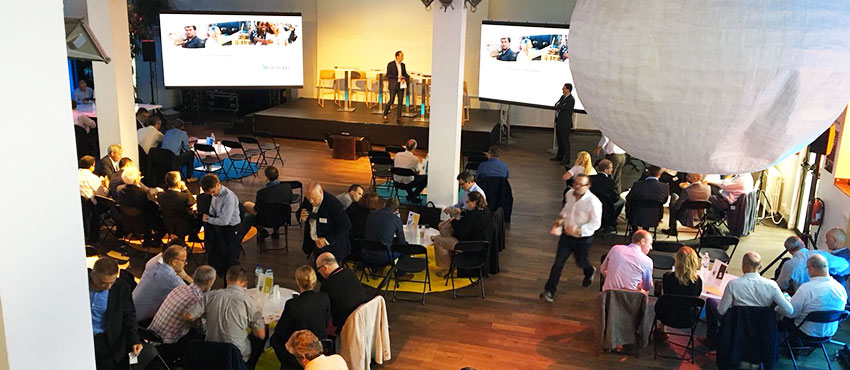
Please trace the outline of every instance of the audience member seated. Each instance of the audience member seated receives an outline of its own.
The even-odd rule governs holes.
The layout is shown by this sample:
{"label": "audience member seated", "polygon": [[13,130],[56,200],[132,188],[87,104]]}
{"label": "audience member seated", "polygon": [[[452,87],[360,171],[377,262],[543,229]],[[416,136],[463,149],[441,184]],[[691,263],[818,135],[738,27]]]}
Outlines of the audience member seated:
{"label": "audience member seated", "polygon": [[[132,159],[125,157],[119,160],[119,171],[108,177],[109,181],[108,193],[109,197],[117,200],[118,196],[118,187],[124,184],[122,177],[124,169],[128,167],[136,167]],[[156,190],[152,190],[142,183],[139,183],[140,188],[141,188],[148,193],[152,193]]]}
{"label": "audience member seated", "polygon": [[[211,342],[224,342],[233,344],[241,351],[243,363],[251,363],[258,359],[266,336],[265,322],[254,300],[246,294],[245,289],[247,282],[247,273],[243,267],[236,265],[229,268],[226,275],[227,288],[211,291],[205,294],[183,314],[186,321],[193,321],[205,318],[205,340]],[[254,340],[249,338],[248,328],[251,336],[258,339]],[[249,364],[248,369],[254,368]]]}
{"label": "audience member seated", "polygon": [[362,186],[358,184],[351,184],[346,192],[338,195],[337,199],[342,203],[343,209],[347,209],[351,204],[356,203],[361,199],[364,193],[364,190]]}
{"label": "audience member seated", "polygon": [[312,267],[304,265],[297,268],[295,272],[295,279],[298,286],[299,294],[290,299],[286,303],[281,317],[276,326],[275,330],[270,339],[270,344],[274,349],[276,355],[281,363],[281,369],[299,369],[301,365],[299,361],[286,350],[286,343],[290,336],[297,331],[306,330],[310,332],[320,339],[327,338],[326,326],[330,317],[330,301],[327,294],[314,291],[317,280],[316,273]]}
{"label": "audience member seated", "polygon": [[91,156],[83,156],[78,163],[78,175],[81,197],[87,200],[82,205],[85,226],[85,236],[87,242],[93,242],[97,241],[99,232],[99,222],[100,212],[96,206],[95,195],[106,196],[109,186],[109,179],[105,177],[99,177],[93,173],[95,166],[95,158]]}
{"label": "audience member seated", "polygon": [[169,229],[168,232],[175,232],[181,244],[187,234],[190,238],[190,241],[199,241],[198,234],[201,225],[196,220],[192,206],[196,204],[196,199],[189,191],[186,185],[181,179],[180,172],[176,171],[171,171],[166,174],[165,178],[166,190],[157,196],[158,203],[166,225],[170,219],[181,224],[174,226],[175,230]]}
{"label": "audience member seated", "polygon": [[323,355],[323,347],[319,339],[315,334],[308,330],[301,330],[293,333],[285,344],[285,348],[297,362],[298,368],[302,367],[306,370],[348,370],[347,362],[338,354],[327,356]]}
{"label": "audience member seated", "polygon": [[416,175],[412,177],[394,176],[394,181],[405,184],[412,184],[413,187],[407,196],[407,201],[419,203],[419,196],[427,185],[427,176],[424,172],[423,163],[414,153],[418,143],[414,139],[410,139],[404,145],[405,151],[395,154],[393,167],[411,169]]}
{"label": "audience member seated", "polygon": [[121,168],[120,163],[123,153],[122,145],[114,144],[108,147],[108,154],[101,158],[99,162],[96,165],[96,174],[110,178],[115,174],[120,171]]}
{"label": "audience member seated", "polygon": [[140,107],[136,112],[135,116],[136,120],[137,130],[147,126],[148,119],[150,118],[150,113],[146,108]]}
{"label": "audience member seated", "polygon": [[87,82],[84,80],[79,80],[77,88],[73,92],[73,102],[80,104],[91,103],[94,99],[94,90],[87,86]]}
{"label": "audience member seated", "polygon": [[679,184],[684,187],[676,200],[669,205],[669,228],[661,231],[669,236],[677,236],[677,221],[688,227],[692,227],[697,224],[702,216],[699,210],[690,210],[686,212],[682,209],[682,205],[688,201],[708,201],[711,195],[711,189],[709,185],[702,182],[702,174],[691,173],[687,175],[687,182]]}
{"label": "audience member seated", "polygon": [[487,177],[500,177],[509,178],[509,171],[506,163],[499,159],[501,152],[500,148],[494,145],[490,147],[486,154],[487,160],[479,164],[479,166],[476,172],[476,179]]}
{"label": "audience member seated", "polygon": [[186,249],[178,245],[172,245],[165,250],[162,254],[163,264],[153,264],[151,269],[146,269],[143,273],[141,278],[136,288],[132,294],[138,322],[144,322],[153,318],[160,306],[167,296],[174,288],[185,285],[183,281],[178,275],[185,268],[187,261],[187,253]]}
{"label": "audience member seated", "polygon": [[333,254],[329,252],[325,252],[320,254],[316,261],[317,270],[323,278],[321,285],[320,291],[328,295],[330,302],[332,323],[338,333],[341,329],[349,315],[361,304],[367,301],[366,294],[359,280],[353,272],[340,266]]}
{"label": "audience member seated", "polygon": [[344,260],[350,253],[350,242],[348,233],[351,227],[351,223],[340,202],[331,194],[324,191],[318,182],[308,182],[303,189],[305,198],[301,204],[299,216],[304,228],[302,251],[309,256],[316,256],[324,252],[331,252],[340,261]]}
{"label": "audience member seated", "polygon": [[164,135],[160,130],[163,122],[159,116],[152,116],[149,121],[149,126],[144,127],[137,130],[137,135],[138,143],[146,154],[148,153],[150,148],[158,146],[162,141]]}
{"label": "audience member seated", "polygon": [[457,243],[461,241],[487,241],[487,232],[492,223],[492,215],[488,209],[486,200],[482,193],[472,191],[465,194],[465,209],[459,213],[453,213],[452,218],[439,222],[440,236],[433,236],[434,249],[438,276],[446,277],[449,272],[452,254]]}
{"label": "audience member seated", "polygon": [[459,186],[463,191],[458,203],[444,209],[443,212],[448,214],[451,216],[455,216],[460,214],[462,210],[467,209],[469,204],[468,199],[469,194],[473,192],[478,192],[482,198],[486,199],[486,195],[483,190],[477,184],[473,175],[469,172],[463,171],[457,177]]}
{"label": "audience member seated", "polygon": [[[828,231],[826,235],[826,243],[829,250],[833,255],[842,258],[850,263],[850,250],[845,246],[846,234],[843,229],[837,227]],[[847,270],[836,275],[838,276],[846,276],[850,275],[850,268]],[[838,282],[846,286],[846,279]]]}
{"label": "audience member seated", "polygon": [[[160,252],[149,259],[145,264],[145,270],[152,269],[155,264],[163,264],[164,262],[162,255],[164,253]],[[184,267],[184,269],[176,274],[187,284],[191,284],[194,282],[192,276],[189,276]],[[183,245],[177,240],[170,241],[166,247],[166,249],[174,245]]]}
{"label": "audience member seated", "polygon": [[[842,285],[830,277],[828,264],[826,256],[822,254],[813,254],[807,260],[806,266],[811,279],[797,289],[790,302],[793,307],[793,313],[785,316],[793,320],[794,327],[800,325],[809,313],[820,311],[843,311],[847,302],[847,293]],[[838,322],[825,323],[805,322],[799,329],[806,335],[814,337],[828,337],[834,335],[839,326]]]}
{"label": "audience member seated", "polygon": [[754,188],[754,181],[750,172],[736,175],[729,175],[720,182],[720,194],[711,196],[710,200],[712,204],[713,213],[717,216],[721,215],[733,205],[741,195],[752,192]]}
{"label": "audience member seated", "polygon": [[109,257],[104,257],[97,260],[89,273],[89,293],[95,353],[96,369],[101,370],[107,370],[125,368],[129,362],[128,353],[139,355],[139,368],[143,368],[156,355],[156,351],[151,347],[143,349],[143,345],[138,333],[130,286],[122,280],[118,280],[119,271],[117,263]]}
{"label": "audience member seated", "polygon": [[74,124],[83,128],[87,134],[92,129],[96,128],[96,122],[83,113],[76,110],[77,106],[76,102],[72,101],[72,115]]}
{"label": "audience member seated", "polygon": [[669,185],[659,182],[659,177],[662,172],[662,168],[655,166],[648,167],[648,175],[645,179],[637,181],[633,184],[631,189],[626,197],[626,213],[633,225],[641,226],[642,225],[651,226],[652,221],[657,222],[661,220],[659,216],[657,221],[651,218],[656,217],[654,210],[642,209],[635,209],[634,201],[656,201],[661,203],[665,203],[669,196]]}
{"label": "audience member seated", "polygon": [[169,292],[160,306],[148,328],[157,334],[162,340],[163,345],[157,347],[160,353],[166,361],[170,362],[182,356],[185,352],[186,343],[191,340],[198,339],[203,339],[203,332],[199,321],[194,323],[184,320],[183,314],[201,299],[211,288],[216,279],[216,271],[207,264],[196,268],[193,275],[193,283],[189,285],[180,285]]}
{"label": "audience member seated", "polygon": [[369,215],[374,211],[383,207],[384,205],[384,201],[376,192],[370,192],[362,197],[359,202],[353,203],[346,210],[346,214],[350,220],[351,226],[349,233],[351,240],[360,239],[365,239],[366,221]]}
{"label": "audience member seated", "polygon": [[615,182],[611,177],[613,169],[613,165],[611,161],[607,159],[602,159],[597,164],[597,174],[588,177],[591,182],[590,191],[601,201],[603,214],[602,217],[602,230],[605,232],[616,231],[617,219],[622,211],[625,204],[625,202],[617,191]]}
{"label": "audience member seated", "polygon": [[676,253],[674,257],[674,270],[663,275],[662,286],[662,294],[670,294],[674,295],[698,297],[702,294],[702,281],[699,275],[700,261],[696,253],[691,247],[683,246]]}
{"label": "audience member seated", "polygon": [[[150,227],[156,230],[161,230],[161,219],[159,215],[159,210],[154,198],[150,193],[141,187],[141,176],[138,169],[134,167],[128,167],[122,170],[122,181],[125,183],[116,189],[117,195],[117,202],[122,207],[131,207],[137,209],[143,213],[146,221]],[[159,241],[156,237],[153,241]]]}
{"label": "audience member seated", "polygon": [[776,304],[775,310],[785,316],[791,315],[794,311],[789,299],[785,297],[776,282],[763,277],[758,273],[761,266],[761,256],[755,252],[747,252],[742,259],[742,270],[744,274],[740,277],[729,282],[724,291],[721,300],[711,298],[707,299],[705,307],[706,312],[707,338],[710,345],[717,342],[718,324],[728,309],[734,306],[759,307],[766,307]]}
{"label": "audience member seated", "polygon": [[564,180],[566,185],[563,192],[562,205],[566,203],[566,194],[571,188],[575,177],[580,174],[586,175],[589,177],[597,174],[595,170],[594,170],[591,157],[589,153],[585,151],[580,151],[577,155],[574,165],[567,170],[562,176],[562,180]]}
{"label": "audience member seated", "polygon": [[782,264],[780,273],[777,279],[777,283],[782,290],[792,293],[802,285],[810,280],[807,264],[808,259],[813,255],[818,254],[822,255],[828,262],[828,266],[830,275],[838,275],[848,269],[848,261],[840,257],[836,256],[824,251],[814,250],[809,250],[801,239],[796,236],[789,236],[784,243],[785,249],[793,256]]}
{"label": "audience member seated", "polygon": [[600,268],[600,272],[605,278],[603,291],[612,289],[653,292],[652,270],[654,262],[647,255],[652,248],[652,237],[650,233],[644,230],[638,230],[633,234],[629,245],[616,245],[611,248]]}
{"label": "audience member seated", "polygon": [[[365,239],[370,241],[382,243],[389,252],[393,244],[406,244],[402,222],[398,214],[399,202],[396,198],[391,198],[386,201],[386,206],[369,214],[366,220],[365,235]],[[387,253],[374,254],[366,253],[362,253],[361,256],[364,262],[376,265],[385,265],[390,263]],[[410,280],[414,276],[411,274],[406,274],[397,276],[397,280]],[[390,254],[393,259],[398,258],[398,254],[394,252]]]}
{"label": "audience member seated", "polygon": [[241,221],[238,198],[231,190],[221,184],[216,174],[206,174],[200,181],[202,191],[211,197],[208,211],[201,216],[205,231],[205,246],[209,264],[216,270],[219,275],[224,275],[231,266],[239,265],[239,259],[241,248]]}
{"label": "audience member seated", "polygon": [[184,130],[185,122],[179,118],[173,121],[173,127],[166,131],[162,139],[162,148],[167,149],[174,153],[177,157],[182,167],[184,168],[187,179],[192,179],[194,172],[194,153],[189,145],[188,134]]}
{"label": "audience member seated", "polygon": [[[291,185],[287,183],[282,183],[278,180],[279,176],[279,172],[277,168],[273,166],[269,166],[265,168],[264,173],[268,181],[265,186],[257,191],[255,202],[246,201],[243,204],[246,214],[243,229],[251,226],[266,225],[274,224],[273,220],[266,220],[263,213],[272,207],[282,207],[286,214],[287,223],[290,222],[292,191]],[[258,227],[258,240],[262,240],[270,235],[263,227]],[[271,235],[273,239],[279,237],[278,228],[274,228]]]}

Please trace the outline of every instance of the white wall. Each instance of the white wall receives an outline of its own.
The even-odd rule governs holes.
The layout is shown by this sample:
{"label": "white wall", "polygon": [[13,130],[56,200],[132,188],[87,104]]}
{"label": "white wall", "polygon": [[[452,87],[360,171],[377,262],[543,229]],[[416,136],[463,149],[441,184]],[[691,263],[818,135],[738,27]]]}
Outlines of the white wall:
{"label": "white wall", "polygon": [[4,134],[10,138],[0,149],[0,155],[9,158],[41,148],[37,165],[15,165],[11,162],[5,162],[7,173],[14,167],[14,180],[0,181],[0,193],[5,194],[2,200],[3,222],[0,245],[4,254],[0,258],[0,302],[2,306],[2,332],[6,358],[0,355],[0,368],[20,370],[64,369],[71,370],[90,370],[95,368],[85,259],[83,233],[72,116],[69,99],[63,7],[61,0],[1,1],[0,8],[5,26],[15,30],[31,28],[33,20],[38,19],[38,43],[26,37],[12,37],[5,39],[3,47],[11,53],[0,59],[0,70],[11,71],[3,76],[3,82],[16,87],[0,91],[0,100],[13,104],[14,108],[4,111]]}
{"label": "white wall", "polygon": [[[820,170],[821,177],[818,185],[817,196],[824,201],[824,219],[821,229],[823,232],[819,238],[818,244],[819,248],[825,248],[825,232],[830,229],[837,227],[843,228],[846,232],[850,226],[850,197],[837,188],[834,184],[835,178],[833,174],[825,170]],[[843,115],[835,122],[837,131],[842,134],[846,130],[850,130],[850,125],[848,125]],[[835,157],[837,159],[843,153],[839,149],[842,143],[839,141],[833,150],[838,150]],[[843,134],[843,139],[850,139],[850,133]],[[850,166],[850,163],[844,163],[844,166]],[[845,157],[849,158],[845,152]]]}

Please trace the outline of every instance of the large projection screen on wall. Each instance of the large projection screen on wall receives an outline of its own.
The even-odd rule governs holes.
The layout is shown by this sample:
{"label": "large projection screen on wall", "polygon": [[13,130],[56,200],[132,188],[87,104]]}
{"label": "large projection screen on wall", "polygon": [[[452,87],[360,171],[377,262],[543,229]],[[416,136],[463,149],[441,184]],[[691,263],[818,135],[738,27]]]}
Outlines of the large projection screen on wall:
{"label": "large projection screen on wall", "polygon": [[[551,108],[561,96],[564,83],[572,83],[568,52],[569,25],[557,25],[483,21],[481,34],[479,81],[479,100],[544,108]],[[584,111],[575,87],[572,94],[576,99],[576,111]]]}
{"label": "large projection screen on wall", "polygon": [[226,13],[170,12],[160,14],[160,21],[164,82],[166,87],[303,87],[303,55],[302,20],[300,13]]}

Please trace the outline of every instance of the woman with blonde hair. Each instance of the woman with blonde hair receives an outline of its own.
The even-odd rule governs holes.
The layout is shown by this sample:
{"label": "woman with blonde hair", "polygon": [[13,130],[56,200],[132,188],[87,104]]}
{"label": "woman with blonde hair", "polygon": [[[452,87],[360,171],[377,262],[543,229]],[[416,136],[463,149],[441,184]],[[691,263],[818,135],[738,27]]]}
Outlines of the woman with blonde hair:
{"label": "woman with blonde hair", "polygon": [[294,356],[286,350],[285,344],[293,333],[300,330],[309,330],[321,340],[327,337],[325,328],[330,316],[330,304],[328,295],[314,290],[317,280],[316,272],[311,266],[303,265],[295,270],[295,279],[298,286],[299,294],[294,296],[286,302],[282,315],[276,326],[274,334],[270,337],[270,343],[284,369],[299,369],[300,365]]}
{"label": "woman with blonde hair", "polygon": [[[566,185],[563,195],[565,196],[567,192],[572,186],[574,177],[580,174],[584,174],[588,176],[596,175],[596,172],[594,168],[590,154],[586,151],[580,151],[577,156],[573,166],[562,175],[562,179],[565,181]],[[565,204],[565,198],[562,198],[562,204]]]}
{"label": "woman with blonde hair", "polygon": [[662,294],[672,294],[677,295],[699,297],[702,292],[702,282],[699,274],[700,262],[696,253],[691,247],[683,246],[675,253],[674,271],[666,273],[663,275]]}

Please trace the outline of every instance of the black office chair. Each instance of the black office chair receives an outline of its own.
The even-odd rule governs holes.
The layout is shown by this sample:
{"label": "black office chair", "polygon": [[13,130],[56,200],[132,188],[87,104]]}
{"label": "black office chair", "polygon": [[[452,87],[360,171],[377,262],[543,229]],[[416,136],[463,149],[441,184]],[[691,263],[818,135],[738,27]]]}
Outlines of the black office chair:
{"label": "black office chair", "polygon": [[[224,164],[213,146],[208,144],[196,143],[194,146],[194,150],[196,157],[201,164],[201,166],[193,168],[196,171],[207,173],[214,173],[216,174],[223,173],[226,182],[229,178],[224,168]],[[200,152],[211,153],[202,157]]]}
{"label": "black office chair", "polygon": [[[235,161],[243,161],[239,168],[240,182],[242,182],[242,174],[245,174],[246,169],[250,169],[253,175],[256,176],[258,171],[254,170],[251,160],[251,156],[249,155],[238,141],[222,140],[221,143],[224,147],[230,161],[230,165],[227,171],[236,169]],[[240,150],[236,154],[231,151],[235,149]]]}
{"label": "black office chair", "polygon": [[[820,311],[810,312],[798,325],[791,325],[787,328],[787,335],[783,343],[787,348],[790,354],[795,369],[797,369],[797,362],[794,354],[794,350],[801,349],[810,349],[809,354],[818,346],[821,348],[827,362],[828,368],[832,370],[830,358],[824,344],[831,342],[832,336],[820,337],[813,337],[806,334],[800,329],[803,324],[807,322],[820,323],[824,324],[829,323],[836,323],[840,324],[850,316],[850,312],[843,310],[841,311]],[[790,341],[793,339],[799,340],[802,345],[801,347],[792,347]]]}
{"label": "black office chair", "polygon": [[[655,315],[650,336],[656,335],[657,324],[659,320],[666,327],[678,329],[690,329],[690,333],[686,334],[663,331],[662,332],[668,335],[684,336],[689,338],[688,343],[684,345],[671,341],[665,340],[664,341],[671,344],[682,347],[690,351],[690,362],[694,364],[694,355],[696,344],[694,341],[694,335],[696,328],[700,321],[699,317],[705,302],[699,297],[684,296],[668,294],[663,294],[657,301],[655,307]],[[658,346],[659,338],[655,338],[654,345],[654,355],[656,359],[659,357],[686,360],[685,356],[666,356],[658,354]]]}
{"label": "black office chair", "polygon": [[265,156],[265,150],[257,138],[250,136],[239,136],[237,139],[242,146],[244,154],[250,158],[256,157],[256,161],[252,163],[257,166],[257,171],[254,173],[258,172],[261,165],[266,165]]}
{"label": "black office chair", "polygon": [[402,183],[396,180],[396,176],[401,177],[412,177],[416,175],[414,171],[408,168],[393,167],[389,169],[392,176],[393,190],[393,196],[399,200],[399,190],[405,190],[409,196],[413,190],[413,182],[407,183]]}
{"label": "black office chair", "polygon": [[371,185],[372,189],[377,190],[377,179],[385,179],[383,184],[387,190],[391,190],[392,180],[392,174],[390,171],[394,164],[393,160],[390,158],[388,153],[384,152],[388,156],[369,156],[371,171]]}
{"label": "black office chair", "polygon": [[259,236],[257,239],[257,244],[260,252],[272,250],[282,250],[289,251],[288,242],[288,228],[291,223],[291,205],[283,203],[265,203],[261,204],[256,204],[255,207],[257,214],[255,221],[255,226],[259,227],[272,228],[276,233],[282,226],[286,245],[282,248],[263,248]]}
{"label": "black office chair", "polygon": [[[429,270],[429,261],[426,248],[422,245],[410,244],[394,244],[390,250],[399,254],[398,258],[394,263],[395,276],[397,277],[399,274],[416,273],[424,271],[425,275],[424,280],[410,280],[407,282],[416,283],[423,283],[423,288],[421,302],[424,306],[425,303],[426,285],[429,292],[431,289],[431,284]],[[397,299],[397,288],[399,287],[399,283],[396,279],[396,283],[393,290],[393,302]],[[400,301],[405,299],[398,298]]]}
{"label": "black office chair", "polygon": [[[264,152],[263,157],[264,164],[274,166],[275,161],[280,161],[283,167],[284,163],[280,151],[280,145],[276,143],[274,136],[268,132],[264,131],[254,131],[254,135],[255,137],[268,139],[272,142],[261,143],[261,147]],[[266,151],[272,151],[272,150],[276,153],[272,159],[271,163],[266,163],[267,156],[265,154]]]}
{"label": "black office chair", "polygon": [[449,269],[446,280],[451,280],[452,286],[452,295],[455,300],[458,296],[456,292],[453,273],[461,269],[468,270],[478,270],[478,280],[473,281],[471,276],[468,278],[472,284],[480,283],[480,291],[482,299],[486,298],[483,280],[484,271],[486,267],[490,251],[490,246],[488,241],[467,241],[457,243],[454,248]]}
{"label": "black office chair", "polygon": [[[719,259],[723,262],[728,264],[735,252],[739,243],[739,238],[734,236],[716,235],[703,235],[700,239],[700,243],[697,250],[698,254],[704,252],[708,253],[712,261]],[[727,254],[728,249],[732,247],[732,251]]]}

